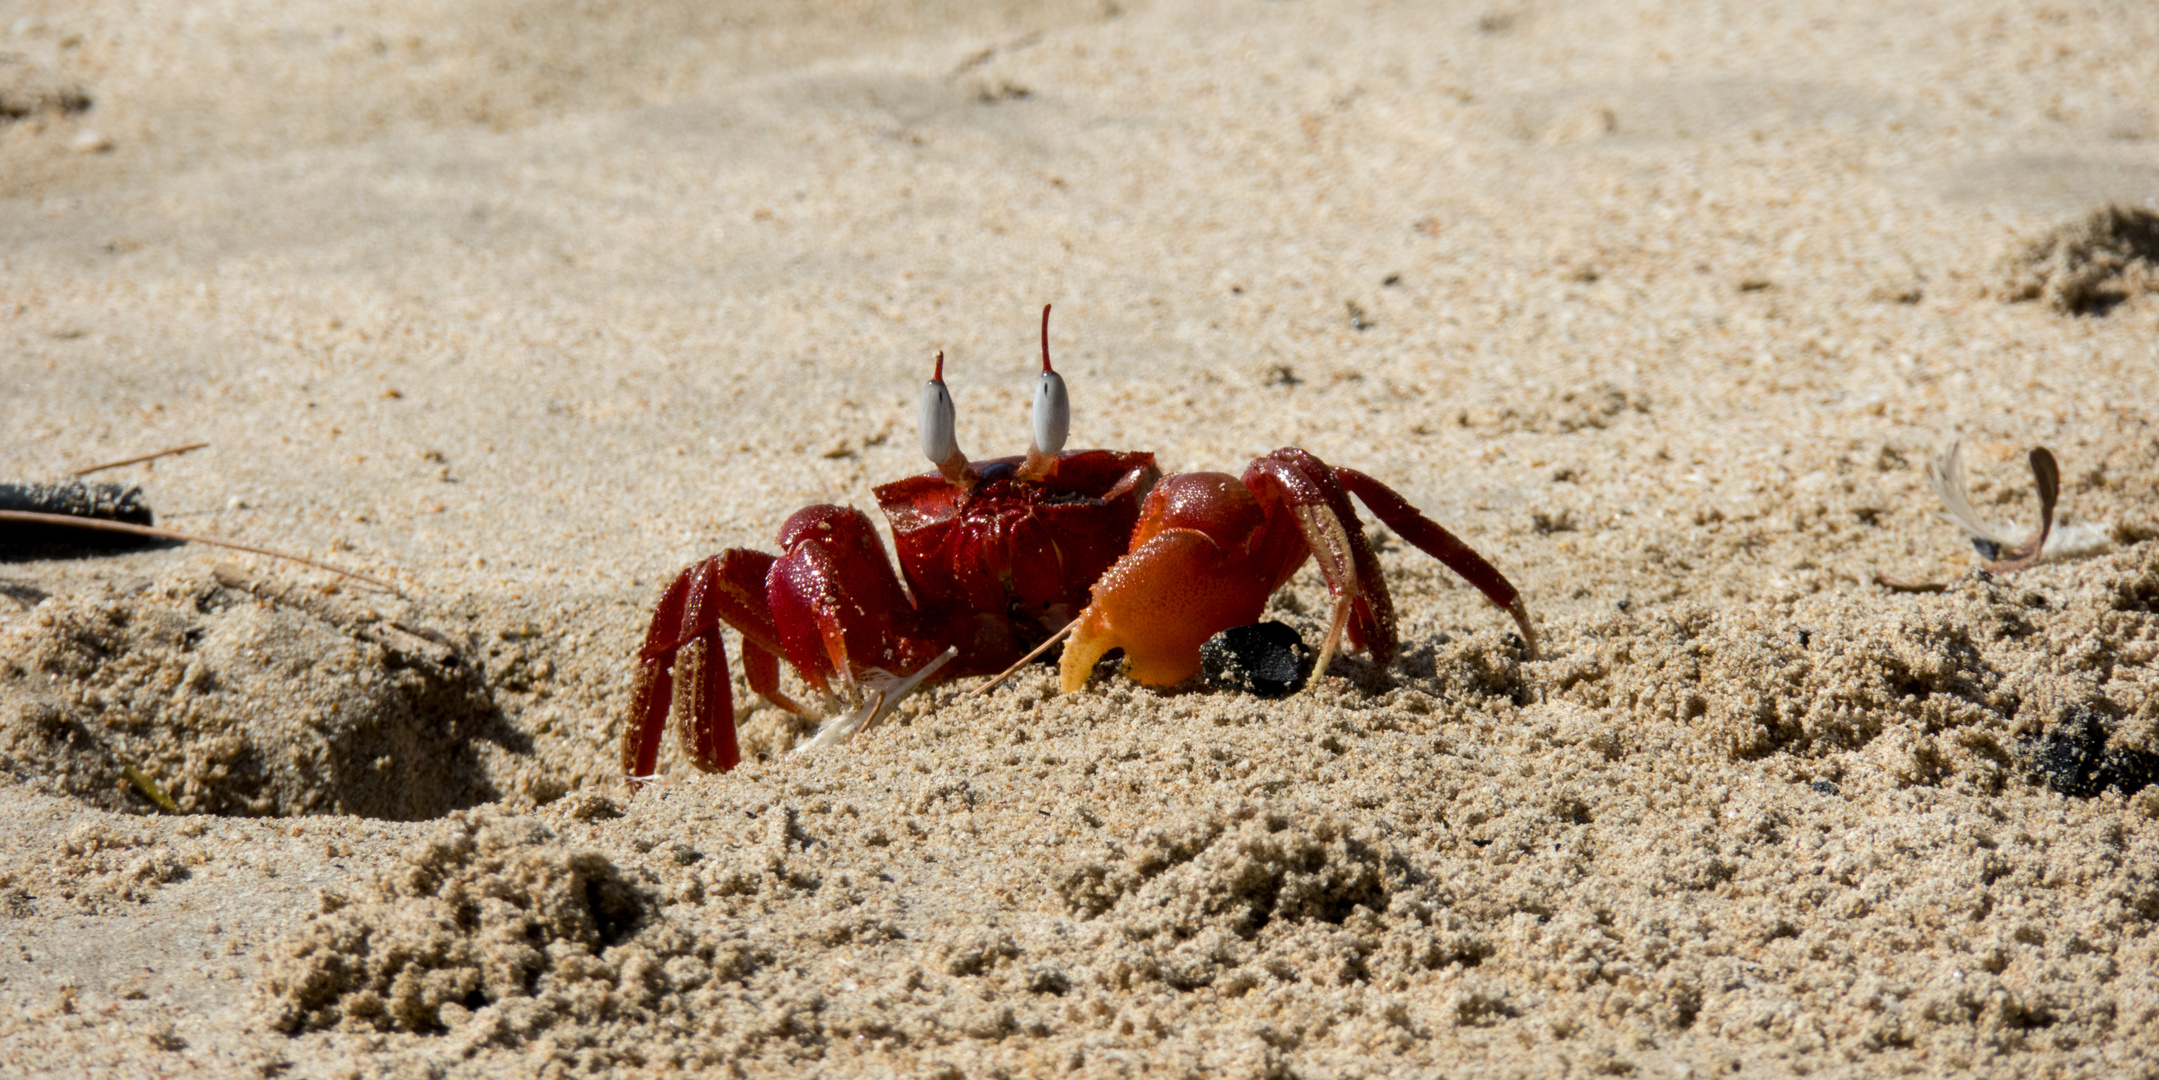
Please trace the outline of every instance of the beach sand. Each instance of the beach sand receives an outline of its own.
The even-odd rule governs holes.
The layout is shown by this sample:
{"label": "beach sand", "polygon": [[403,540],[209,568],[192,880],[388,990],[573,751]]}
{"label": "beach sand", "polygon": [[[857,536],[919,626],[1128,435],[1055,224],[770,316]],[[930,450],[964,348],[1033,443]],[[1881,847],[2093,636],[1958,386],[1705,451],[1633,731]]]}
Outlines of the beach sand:
{"label": "beach sand", "polygon": [[[1733,5],[1262,2],[843,5],[245,0],[183,6],[11,0],[0,23],[0,479],[41,480],[168,445],[209,447],[93,477],[140,485],[168,527],[297,552],[395,581],[403,596],[302,566],[195,544],[104,554],[14,550],[0,567],[0,1065],[10,1075],[511,1076],[727,1071],[743,1075],[2154,1075],[2159,1064],[2159,356],[2159,10],[2145,4]],[[1227,469],[1291,444],[1382,479],[1485,553],[1527,596],[1542,656],[1469,586],[1400,541],[1381,545],[1406,644],[1386,669],[1355,653],[1282,702],[1192,684],[1150,690],[1109,671],[1070,695],[1040,666],[982,697],[979,679],[936,684],[849,746],[792,755],[804,726],[738,692],[747,762],[707,776],[667,746],[656,785],[631,794],[617,752],[643,620],[678,568],[729,546],[766,548],[789,513],[920,471],[913,399],[940,349],[970,454],[1024,450],[1041,304],[1082,445],[1153,451],[1165,470]],[[2057,542],[2037,567],[1989,575],[1925,471],[1959,439],[1978,514],[2020,537],[2040,518],[2027,451],[2045,445],[2061,465]],[[1309,566],[1269,607],[1316,644],[1329,599]],[[1877,574],[1947,586],[1896,593]]]}

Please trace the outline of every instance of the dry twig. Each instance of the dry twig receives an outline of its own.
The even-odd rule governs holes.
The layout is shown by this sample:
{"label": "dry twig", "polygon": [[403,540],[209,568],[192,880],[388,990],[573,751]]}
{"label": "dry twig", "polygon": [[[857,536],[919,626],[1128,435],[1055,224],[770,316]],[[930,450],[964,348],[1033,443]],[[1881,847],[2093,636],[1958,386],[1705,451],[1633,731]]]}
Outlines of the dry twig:
{"label": "dry twig", "polygon": [[348,570],[304,556],[225,540],[130,523],[24,511],[0,511],[0,522],[11,521],[26,524],[77,528],[222,547],[299,563],[379,587],[403,599],[411,599],[410,595],[388,581],[355,571]]}
{"label": "dry twig", "polygon": [[423,657],[438,665],[455,663],[457,651],[446,635],[429,628],[412,626],[397,620],[378,620],[372,616],[357,616],[319,598],[299,593],[252,574],[232,563],[220,562],[212,566],[212,578],[221,586],[250,594],[263,602],[295,609],[359,637],[376,642],[394,651]]}
{"label": "dry twig", "polygon": [[169,456],[176,456],[208,447],[208,442],[199,442],[165,449],[151,453],[90,466],[72,472],[70,476],[78,478],[106,470],[133,464],[142,463]]}

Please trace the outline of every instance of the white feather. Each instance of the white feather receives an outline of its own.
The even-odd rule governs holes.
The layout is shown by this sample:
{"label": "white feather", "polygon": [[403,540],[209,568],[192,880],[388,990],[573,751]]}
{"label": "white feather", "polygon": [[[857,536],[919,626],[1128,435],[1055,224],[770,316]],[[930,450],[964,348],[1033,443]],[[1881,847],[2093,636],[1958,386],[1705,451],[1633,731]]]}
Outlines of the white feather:
{"label": "white feather", "polygon": [[[1946,451],[1927,463],[1928,477],[1951,518],[1974,539],[1994,545],[1996,552],[1987,558],[1999,558],[2023,543],[2026,538],[2012,535],[2013,526],[1988,523],[1980,517],[1969,498],[1967,477],[1961,457],[1961,440],[1952,442]],[[2072,523],[2059,516],[2041,554],[2042,563],[2094,556],[2112,550],[2114,544],[2110,529],[2100,524]]]}
{"label": "white feather", "polygon": [[2014,548],[2022,540],[2010,536],[2005,529],[1989,524],[1981,519],[1969,500],[1967,480],[1961,456],[1961,440],[1955,440],[1943,454],[1929,461],[1927,469],[1928,478],[1951,517],[1971,536],[2003,549]]}

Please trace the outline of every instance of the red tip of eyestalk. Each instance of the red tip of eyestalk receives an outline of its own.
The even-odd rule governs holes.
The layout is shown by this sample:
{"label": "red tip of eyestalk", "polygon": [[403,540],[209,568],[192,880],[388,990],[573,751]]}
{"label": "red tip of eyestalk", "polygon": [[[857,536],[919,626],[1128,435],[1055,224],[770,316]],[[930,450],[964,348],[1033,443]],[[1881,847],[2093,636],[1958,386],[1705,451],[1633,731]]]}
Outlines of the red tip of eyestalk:
{"label": "red tip of eyestalk", "polygon": [[1041,341],[1042,361],[1042,371],[1046,373],[1052,372],[1050,357],[1048,331],[1051,305],[1045,304],[1042,316]]}
{"label": "red tip of eyestalk", "polygon": [[944,359],[944,354],[941,349],[935,356],[935,364],[931,382],[942,383],[942,367]]}

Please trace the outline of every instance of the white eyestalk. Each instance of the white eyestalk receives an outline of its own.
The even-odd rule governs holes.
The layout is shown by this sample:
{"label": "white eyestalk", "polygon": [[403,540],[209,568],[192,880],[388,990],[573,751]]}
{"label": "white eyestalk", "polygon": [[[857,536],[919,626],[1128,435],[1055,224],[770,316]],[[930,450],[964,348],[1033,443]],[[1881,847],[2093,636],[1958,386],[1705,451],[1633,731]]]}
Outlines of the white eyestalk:
{"label": "white eyestalk", "polygon": [[1050,306],[1045,305],[1042,324],[1042,366],[1033,400],[1032,417],[1032,457],[1036,455],[1053,455],[1061,450],[1068,436],[1070,417],[1070,408],[1064,381],[1051,367],[1048,336]]}
{"label": "white eyestalk", "polygon": [[949,482],[970,485],[974,476],[967,459],[958,446],[955,435],[956,411],[954,401],[942,379],[943,352],[937,353],[933,378],[925,384],[919,399],[918,418],[920,445],[925,456],[936,466]]}

